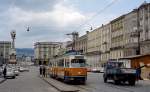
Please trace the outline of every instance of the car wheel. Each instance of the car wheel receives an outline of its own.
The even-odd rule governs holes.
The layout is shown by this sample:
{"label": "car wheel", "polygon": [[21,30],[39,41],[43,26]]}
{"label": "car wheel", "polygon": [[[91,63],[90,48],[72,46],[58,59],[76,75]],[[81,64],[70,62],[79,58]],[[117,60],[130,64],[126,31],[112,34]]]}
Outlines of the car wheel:
{"label": "car wheel", "polygon": [[129,81],[129,85],[134,86],[135,84],[135,80],[129,80],[128,83]]}
{"label": "car wheel", "polygon": [[107,77],[104,77],[104,83],[107,83]]}
{"label": "car wheel", "polygon": [[17,78],[15,77],[17,76],[13,76],[13,79]]}
{"label": "car wheel", "polygon": [[122,82],[119,80],[114,80],[115,84],[118,85]]}

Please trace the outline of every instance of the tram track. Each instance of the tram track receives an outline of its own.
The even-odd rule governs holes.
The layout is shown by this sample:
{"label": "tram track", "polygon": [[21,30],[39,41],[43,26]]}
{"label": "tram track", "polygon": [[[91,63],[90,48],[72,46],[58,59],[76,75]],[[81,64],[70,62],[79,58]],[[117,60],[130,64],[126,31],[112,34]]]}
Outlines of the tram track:
{"label": "tram track", "polygon": [[[68,87],[67,85],[63,84],[63,86],[64,88],[62,88],[62,86],[58,86],[57,84],[60,82],[54,81],[52,82],[52,81],[49,81],[42,77],[39,76],[44,81],[52,87],[55,88],[58,92],[80,92],[80,90],[77,90],[77,89],[70,89],[69,90],[67,89]],[[58,85],[62,85],[62,83]],[[70,87],[73,87],[73,86],[70,86]],[[65,88],[65,89],[64,88]]]}

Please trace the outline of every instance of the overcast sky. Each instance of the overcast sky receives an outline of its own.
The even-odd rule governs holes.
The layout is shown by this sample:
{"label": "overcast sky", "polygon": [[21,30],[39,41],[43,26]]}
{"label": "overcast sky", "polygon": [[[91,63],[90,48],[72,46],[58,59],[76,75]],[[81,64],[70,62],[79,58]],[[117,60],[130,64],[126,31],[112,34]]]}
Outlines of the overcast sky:
{"label": "overcast sky", "polygon": [[[70,33],[74,31],[78,31],[81,35],[85,34],[86,31],[89,30],[91,25],[95,28],[104,24],[121,15],[127,13],[135,8],[136,8],[146,0],[0,0],[0,40],[3,41],[7,40],[7,41],[11,40],[10,33],[12,30],[16,30],[17,35],[16,40],[16,47],[19,48],[33,48],[33,44],[38,41],[62,41],[60,42],[66,41],[70,39],[64,34],[69,33]],[[105,10],[101,12],[98,16],[94,17],[91,21],[89,21],[88,20],[95,14],[100,11],[109,4],[114,1],[116,1],[116,2]],[[25,31],[27,30],[27,26],[30,26],[30,30],[29,32]],[[86,22],[87,22],[89,22],[80,27],[78,26]],[[146,1],[150,2],[150,0]]]}

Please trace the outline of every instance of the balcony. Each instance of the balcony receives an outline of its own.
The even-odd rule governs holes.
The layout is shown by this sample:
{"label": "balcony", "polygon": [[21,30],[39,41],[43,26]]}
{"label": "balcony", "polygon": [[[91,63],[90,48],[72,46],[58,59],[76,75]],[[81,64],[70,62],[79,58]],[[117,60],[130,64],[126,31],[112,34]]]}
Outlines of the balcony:
{"label": "balcony", "polygon": [[138,43],[129,43],[124,46],[126,48],[137,48],[138,47]]}
{"label": "balcony", "polygon": [[112,50],[123,49],[125,47],[123,46],[117,46],[115,47],[111,47],[110,50]]}

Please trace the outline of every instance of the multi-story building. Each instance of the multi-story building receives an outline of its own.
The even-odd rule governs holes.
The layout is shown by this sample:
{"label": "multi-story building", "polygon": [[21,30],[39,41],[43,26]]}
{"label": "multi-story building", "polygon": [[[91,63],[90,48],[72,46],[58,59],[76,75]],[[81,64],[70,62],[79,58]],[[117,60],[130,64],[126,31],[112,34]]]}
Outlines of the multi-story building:
{"label": "multi-story building", "polygon": [[2,63],[7,63],[9,59],[10,52],[11,46],[11,42],[9,41],[0,41],[0,65],[4,64]]}
{"label": "multi-story building", "polygon": [[101,65],[103,65],[103,63],[104,63],[110,59],[110,51],[111,39],[110,40],[111,36],[110,32],[111,34],[110,26],[111,28],[110,24],[107,24],[102,26],[101,37],[101,43],[102,41],[101,48],[101,53],[102,51],[101,56]]}
{"label": "multi-story building", "polygon": [[144,2],[138,9],[138,29],[140,32],[140,40],[141,54],[145,54],[150,53],[150,3],[148,3]]}
{"label": "multi-story building", "polygon": [[36,42],[34,45],[34,57],[36,61],[37,64],[48,64],[49,59],[55,57],[53,56],[57,55],[58,51],[57,51],[56,47],[62,43],[59,42]]}
{"label": "multi-story building", "polygon": [[133,11],[125,15],[123,23],[124,29],[124,39],[123,37],[125,45],[124,46],[124,55],[125,57],[134,55],[138,55],[139,53],[139,49],[140,51],[139,46],[139,38],[138,23],[138,18],[137,14],[138,16],[137,9],[134,9]]}
{"label": "multi-story building", "polygon": [[84,35],[80,37],[77,37],[79,38],[75,40],[75,50],[79,51],[83,54],[85,55],[87,52],[87,36],[89,32],[87,31],[88,32]]}
{"label": "multi-story building", "polygon": [[110,58],[113,59],[123,58],[124,56],[124,36],[123,38],[124,32],[124,27],[123,22],[125,15],[123,15],[111,21],[111,43],[110,54]]}
{"label": "multi-story building", "polygon": [[88,33],[87,38],[88,36],[87,45],[87,52],[86,56],[87,60],[87,64],[91,67],[100,67],[101,66],[100,59],[101,55],[100,57],[101,53],[101,48],[102,42],[101,41],[102,37],[101,36],[101,31],[104,29],[101,27],[98,28]]}

